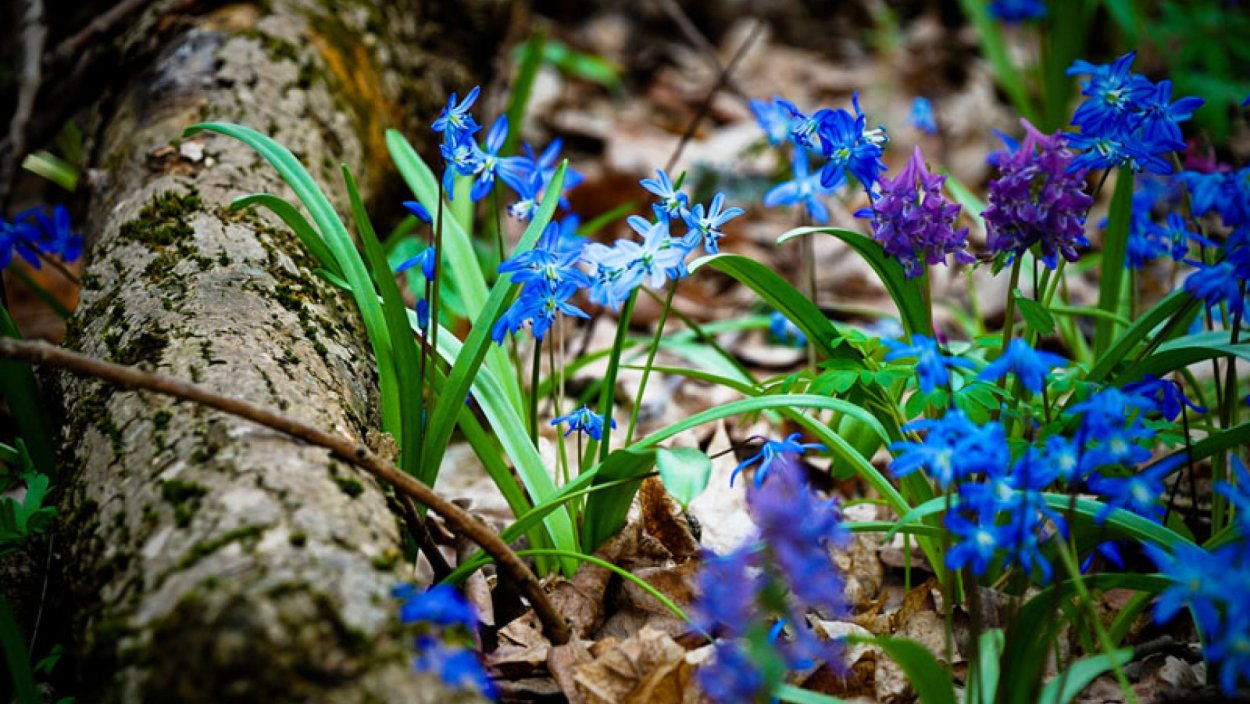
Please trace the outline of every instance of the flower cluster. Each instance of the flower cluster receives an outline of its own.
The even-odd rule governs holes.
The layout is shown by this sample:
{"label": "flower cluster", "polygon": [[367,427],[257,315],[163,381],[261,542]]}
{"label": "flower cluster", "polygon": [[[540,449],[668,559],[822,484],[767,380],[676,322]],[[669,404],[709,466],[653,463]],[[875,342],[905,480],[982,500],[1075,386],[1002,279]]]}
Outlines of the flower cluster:
{"label": "flower cluster", "polygon": [[1068,75],[1089,76],[1082,83],[1082,94],[1087,98],[1077,109],[1071,122],[1082,131],[1067,135],[1072,148],[1086,150],[1067,167],[1072,171],[1127,166],[1134,171],[1146,170],[1162,174],[1172,173],[1172,167],[1161,155],[1186,147],[1178,124],[1188,119],[1206,101],[1196,97],[1186,97],[1172,102],[1172,83],[1168,79],[1155,83],[1141,75],[1130,71],[1136,52],[1130,52],[1108,65],[1094,65],[1079,59],[1067,70]]}
{"label": "flower cluster", "polygon": [[1079,256],[1076,248],[1089,246],[1084,231],[1085,219],[1093,200],[1084,190],[1084,171],[1070,168],[1074,160],[1061,134],[1044,135],[1026,120],[1020,120],[1026,132],[1023,142],[1018,144],[1004,136],[1008,150],[992,153],[987,161],[998,170],[998,176],[988,184],[988,208],[982,214],[986,224],[988,250],[995,256],[1003,255],[1009,261],[1035,245],[1040,248],[1043,260],[1049,268],[1056,268],[1058,255],[1074,262]]}
{"label": "flower cluster", "polygon": [[1237,481],[1236,485],[1224,482],[1217,483],[1216,490],[1227,498],[1236,510],[1236,540],[1210,550],[1184,543],[1175,544],[1171,553],[1147,543],[1145,548],[1160,570],[1173,584],[1161,594],[1156,606],[1155,621],[1161,623],[1170,621],[1187,605],[1202,635],[1207,656],[1217,667],[1220,690],[1232,697],[1239,682],[1250,682],[1250,604],[1244,597],[1244,586],[1250,582],[1250,512],[1250,473],[1235,455],[1232,464]]}
{"label": "flower cluster", "polygon": [[423,630],[416,638],[417,656],[412,663],[416,672],[432,672],[450,687],[470,689],[492,700],[498,698],[497,688],[471,648],[472,640],[469,636],[477,627],[478,620],[475,610],[461,594],[450,586],[438,585],[424,591],[411,584],[402,584],[393,589],[393,595],[403,601],[399,615],[402,624],[419,626]]}
{"label": "flower cluster", "polygon": [[6,269],[15,253],[35,269],[41,268],[41,255],[58,257],[67,262],[77,259],[82,252],[83,240],[80,234],[73,232],[68,211],[64,206],[56,205],[50,214],[43,208],[34,208],[21,212],[10,223],[0,217],[0,270]]}
{"label": "flower cluster", "polygon": [[[718,637],[714,662],[701,667],[696,677],[705,695],[715,702],[744,702],[762,700],[786,669],[808,667],[823,662],[841,671],[842,664],[837,643],[819,639],[806,625],[805,615],[812,610],[828,618],[846,613],[843,581],[828,549],[845,541],[846,533],[836,501],[821,498],[808,483],[794,451],[784,451],[772,457],[767,480],[748,492],[748,505],[758,528],[763,551],[746,546],[723,556],[707,556],[699,580],[700,596],[693,609],[694,622],[703,630]],[[755,646],[767,642],[774,644],[774,654]]]}
{"label": "flower cluster", "polygon": [[1198,261],[1185,260],[1199,268],[1186,278],[1184,285],[1186,291],[1206,302],[1208,306],[1226,305],[1231,313],[1238,314],[1245,309],[1246,283],[1250,278],[1250,225],[1242,225],[1232,232],[1224,243],[1222,259],[1211,265]]}
{"label": "flower cluster", "polygon": [[[813,222],[824,225],[829,219],[829,211],[822,198],[833,193],[846,184],[849,171],[870,194],[874,190],[880,173],[887,170],[881,158],[888,137],[884,127],[869,130],[856,93],[852,98],[854,114],[844,109],[821,109],[810,115],[803,113],[790,101],[774,96],[771,101],[751,100],[750,106],[769,143],[774,146],[789,144],[793,146],[792,168],[793,178],[776,186],[765,195],[764,205],[769,206],[802,204]],[[825,160],[819,169],[812,170],[808,156],[820,153]]]}
{"label": "flower cluster", "polygon": [[953,368],[969,368],[973,366],[970,361],[944,354],[934,339],[917,334],[912,336],[910,345],[890,339],[882,339],[883,344],[889,349],[884,360],[891,361],[906,358],[916,358],[915,370],[921,392],[927,394],[939,387],[949,387],[951,383],[949,370]]}
{"label": "flower cluster", "polygon": [[[443,188],[449,198],[454,199],[454,182],[457,175],[473,178],[469,197],[475,202],[490,194],[499,180],[514,191],[519,199],[507,209],[512,216],[522,220],[529,220],[537,208],[555,172],[556,161],[562,144],[557,138],[537,157],[529,144],[524,145],[524,155],[502,156],[500,152],[506,142],[509,127],[506,115],[502,115],[492,124],[482,145],[472,137],[481,129],[470,111],[480,92],[480,87],[474,87],[461,102],[453,92],[441,114],[432,124],[432,129],[443,134],[440,150],[446,165],[443,177]],[[581,180],[581,175],[571,169],[566,172],[564,190],[575,187]]]}
{"label": "flower cluster", "polygon": [[962,207],[949,201],[940,193],[946,177],[928,172],[919,147],[916,147],[911,158],[894,179],[880,179],[881,195],[875,198],[872,206],[856,213],[856,217],[869,218],[872,222],[874,239],[882,243],[885,252],[899,260],[907,277],[919,276],[925,271],[924,264],[932,265],[945,262],[947,255],[953,255],[958,262],[969,264],[976,260],[967,250],[968,228],[954,228]]}

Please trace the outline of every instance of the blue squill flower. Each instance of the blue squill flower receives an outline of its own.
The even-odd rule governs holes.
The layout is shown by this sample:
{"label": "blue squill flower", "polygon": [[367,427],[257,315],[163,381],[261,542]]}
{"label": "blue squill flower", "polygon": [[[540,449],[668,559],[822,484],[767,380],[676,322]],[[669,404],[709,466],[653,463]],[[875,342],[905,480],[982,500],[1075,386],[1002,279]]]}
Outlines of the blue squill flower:
{"label": "blue squill flower", "polygon": [[1194,216],[1201,216],[1213,212],[1217,212],[1227,227],[1234,228],[1250,223],[1250,165],[1237,171],[1221,170],[1205,173],[1194,171],[1185,171],[1178,176],[1178,180],[1183,184],[1191,194]]}
{"label": "blue squill flower", "polygon": [[430,127],[435,131],[444,133],[444,143],[459,143],[462,137],[473,134],[480,128],[469,111],[479,95],[481,86],[475,86],[465,97],[462,102],[457,103],[457,94],[453,92],[450,96],[447,105]]}
{"label": "blue squill flower", "polygon": [[787,317],[779,311],[773,311],[769,318],[769,328],[773,337],[784,344],[796,347],[802,347],[806,345],[807,339],[804,333]]}
{"label": "blue squill flower", "polygon": [[568,426],[564,434],[565,437],[574,432],[584,433],[597,441],[602,439],[602,433],[606,422],[612,430],[616,428],[616,423],[614,419],[606,419],[601,415],[596,413],[587,406],[583,406],[565,415],[557,417],[550,422],[553,427],[565,422]]}
{"label": "blue squill flower", "polygon": [[1137,52],[1130,52],[1108,65],[1095,65],[1083,60],[1077,60],[1067,70],[1068,76],[1090,76],[1087,80],[1081,81],[1082,93],[1087,99],[1077,109],[1072,119],[1072,124],[1080,127],[1084,134],[1095,136],[1129,132],[1131,128],[1129,121],[1132,114],[1141,111],[1141,102],[1149,98],[1154,89],[1149,80],[1130,71]]}
{"label": "blue squill flower", "polygon": [[432,281],[434,277],[436,260],[434,247],[427,247],[419,254],[404,261],[395,267],[395,273],[401,273],[415,267],[419,267],[423,275],[427,281]]}
{"label": "blue squill flower", "polygon": [[1172,81],[1163,80],[1153,86],[1151,92],[1143,96],[1139,104],[1140,112],[1134,128],[1141,132],[1143,142],[1167,144],[1183,143],[1184,139],[1178,123],[1190,119],[1194,111],[1205,103],[1204,99],[1196,97],[1184,97],[1172,103]]}
{"label": "blue squill flower", "polygon": [[982,425],[974,424],[960,409],[952,409],[939,419],[923,419],[909,423],[903,429],[908,432],[926,432],[923,441],[898,441],[891,444],[890,449],[895,455],[889,470],[898,478],[922,469],[944,489],[956,482],[974,474],[1006,466],[1010,460],[1005,431],[1000,423],[993,422]]}
{"label": "blue squill flower", "polygon": [[1006,547],[1006,527],[996,525],[996,512],[990,512],[988,516],[979,516],[974,520],[970,520],[963,512],[955,511],[945,517],[945,527],[955,541],[946,552],[945,561],[946,566],[952,569],[961,569],[967,565],[978,576],[985,574],[991,564],[996,564],[995,558]]}
{"label": "blue squill flower", "polygon": [[924,264],[945,263],[947,255],[953,255],[958,262],[968,264],[976,260],[967,250],[968,229],[955,227],[962,206],[949,202],[940,192],[947,177],[928,172],[918,145],[911,158],[895,178],[880,180],[881,194],[870,207],[856,212],[856,216],[872,220],[873,237],[881,243],[886,253],[899,261],[907,277],[917,277],[925,272]]}
{"label": "blue squill flower", "polygon": [[432,222],[432,218],[428,210],[420,203],[414,200],[404,201],[402,205],[410,214],[422,222],[428,224]]}
{"label": "blue squill flower", "polygon": [[1067,360],[1061,356],[1050,352],[1034,350],[1028,343],[1019,338],[1014,338],[1008,345],[1007,350],[978,374],[978,379],[995,381],[1012,372],[1030,393],[1039,393],[1042,389],[1050,369],[1067,365]]}
{"label": "blue squill flower", "polygon": [[478,201],[485,197],[494,187],[497,179],[503,181],[514,190],[524,190],[526,181],[530,175],[531,163],[525,158],[518,156],[505,157],[498,154],[506,141],[509,127],[506,115],[500,115],[488,131],[483,148],[472,143],[475,152],[473,162],[474,166],[472,174],[474,180],[470,193],[471,200]]}
{"label": "blue squill flower", "polygon": [[800,151],[796,151],[792,165],[793,179],[775,186],[766,193],[763,202],[766,207],[802,204],[812,221],[817,224],[826,224],[829,220],[829,210],[821,198],[834,192],[835,188],[828,188],[822,185],[820,174],[810,172],[807,153]]}
{"label": "blue squill flower", "polygon": [[477,628],[478,618],[473,607],[458,590],[448,585],[436,585],[424,591],[412,584],[402,584],[392,590],[393,596],[403,600],[400,610],[400,621],[405,624],[426,623],[448,628],[461,627],[471,630]]}
{"label": "blue squill flower", "polygon": [[1159,463],[1147,469],[1121,477],[1114,477],[1098,474],[1091,476],[1087,483],[1090,490],[1103,498],[1105,505],[1094,518],[1099,522],[1104,521],[1114,508],[1123,508],[1158,522],[1163,510],[1158,501],[1165,490],[1163,479],[1174,468],[1168,463]]}
{"label": "blue squill flower", "polygon": [[721,228],[730,220],[745,213],[743,209],[739,207],[724,208],[725,195],[718,192],[713,198],[706,211],[702,203],[697,204],[683,216],[686,224],[690,229],[691,233],[697,233],[702,240],[705,251],[709,254],[718,254],[718,241],[725,236]]}
{"label": "blue squill flower", "polygon": [[789,137],[791,118],[790,114],[779,97],[775,96],[769,101],[755,99],[749,100],[749,106],[757,122],[770,145],[777,146],[787,141]]}
{"label": "blue squill flower", "polygon": [[1040,0],[993,0],[989,5],[988,9],[991,15],[1001,21],[1012,24],[1027,21],[1039,20],[1046,16],[1047,10],[1045,3]]}
{"label": "blue squill flower", "polygon": [[697,581],[699,597],[692,607],[692,619],[697,626],[706,632],[731,637],[743,636],[749,627],[756,611],[756,596],[763,585],[763,580],[756,570],[758,566],[755,554],[749,547],[744,547],[724,555],[717,555],[705,552]]}
{"label": "blue squill flower", "polygon": [[910,121],[913,127],[920,131],[930,135],[937,134],[938,130],[931,101],[927,98],[918,96],[912,102],[910,114]]}
{"label": "blue squill flower", "polygon": [[824,445],[817,443],[798,443],[801,433],[793,433],[781,441],[766,440],[757,453],[739,463],[731,475],[730,482],[732,484],[741,471],[758,463],[754,473],[754,482],[756,487],[761,486],[774,464],[781,457],[787,454],[800,455],[809,450],[825,451]]}
{"label": "blue squill flower", "polygon": [[442,182],[443,190],[449,200],[454,199],[454,184],[456,176],[472,176],[478,168],[478,164],[476,151],[477,147],[470,136],[464,134],[455,141],[444,141],[440,146],[440,151],[444,159],[445,167]]}
{"label": "blue squill flower", "polygon": [[590,286],[590,277],[576,266],[581,258],[583,239],[574,235],[570,236],[560,222],[551,222],[546,227],[534,248],[514,255],[499,265],[499,273],[512,273],[513,281],[524,284],[537,283],[554,290],[571,283],[576,289]]}
{"label": "blue squill flower", "polygon": [[882,160],[883,146],[889,139],[884,127],[873,130],[866,130],[866,118],[859,106],[857,91],[852,96],[854,115],[844,109],[832,110],[823,110],[818,114],[821,121],[819,132],[822,152],[827,160],[821,171],[821,183],[827,188],[835,189],[845,183],[847,170],[854,175],[870,193],[875,187],[879,174],[887,170]]}
{"label": "blue squill flower", "polygon": [[1240,253],[1230,253],[1230,257],[1218,263],[1207,265],[1195,261],[1190,262],[1199,268],[1189,275],[1184,282],[1184,289],[1196,298],[1204,300],[1209,307],[1215,307],[1223,303],[1227,305],[1230,312],[1234,314],[1244,309],[1244,301],[1240,287],[1250,276],[1250,248]]}
{"label": "blue squill flower", "polygon": [[817,149],[816,141],[822,110],[810,116],[800,111],[791,101],[779,98],[774,98],[774,102],[786,111],[789,116],[788,129],[789,127],[788,139],[801,149]]}
{"label": "blue squill flower", "polygon": [[1196,405],[1186,397],[1180,384],[1173,380],[1159,378],[1151,374],[1147,374],[1141,380],[1124,385],[1124,392],[1152,401],[1155,407],[1167,421],[1173,421],[1181,413],[1183,404],[1199,414],[1207,412],[1205,408]]}
{"label": "blue squill flower", "polygon": [[1154,621],[1161,624],[1170,621],[1187,606],[1191,608],[1197,623],[1204,633],[1209,633],[1218,628],[1219,618],[1217,603],[1223,600],[1221,580],[1216,576],[1228,566],[1223,563],[1217,563],[1208,551],[1189,543],[1179,542],[1173,544],[1171,553],[1147,541],[1143,541],[1142,547],[1155,563],[1162,574],[1174,583],[1161,592],[1155,606]]}
{"label": "blue squill flower", "polygon": [[1152,224],[1153,229],[1161,241],[1169,244],[1169,252],[1173,260],[1179,262],[1184,260],[1188,254],[1192,242],[1203,247],[1214,247],[1218,246],[1215,242],[1192,231],[1188,227],[1184,219],[1179,213],[1172,212],[1167,215],[1163,224]]}
{"label": "blue squill flower", "polygon": [[659,199],[653,206],[657,216],[672,219],[683,219],[689,207],[689,197],[684,193],[675,189],[666,171],[656,169],[657,179],[644,179],[640,181],[640,185]]}
{"label": "blue squill flower", "polygon": [[438,639],[428,635],[421,635],[416,641],[418,655],[413,662],[413,669],[419,673],[433,673],[444,683],[453,688],[472,690],[491,700],[497,700],[499,695],[496,685],[487,673],[474,651],[461,647],[449,646]]}
{"label": "blue squill flower", "polygon": [[907,358],[916,358],[916,372],[921,393],[929,393],[939,386],[944,387],[950,386],[950,368],[972,368],[972,361],[943,354],[936,341],[924,335],[914,334],[910,345],[888,339],[881,340],[889,351],[885,357],[886,362]]}

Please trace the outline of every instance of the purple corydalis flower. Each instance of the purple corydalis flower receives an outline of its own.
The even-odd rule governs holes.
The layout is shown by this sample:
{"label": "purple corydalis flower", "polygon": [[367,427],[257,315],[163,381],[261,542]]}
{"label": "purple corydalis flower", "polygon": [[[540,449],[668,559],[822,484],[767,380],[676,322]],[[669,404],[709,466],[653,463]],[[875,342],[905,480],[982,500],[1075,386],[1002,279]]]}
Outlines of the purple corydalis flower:
{"label": "purple corydalis flower", "polygon": [[1009,343],[1006,351],[977,375],[980,380],[997,380],[1009,373],[1014,373],[1026,389],[1034,394],[1041,391],[1051,368],[1055,367],[1066,366],[1067,360],[1061,356],[1053,353],[1035,350],[1026,342],[1018,337]]}
{"label": "purple corydalis flower", "polygon": [[987,226],[987,246],[992,254],[1016,257],[1034,245],[1040,246],[1043,260],[1049,268],[1055,269],[1059,255],[1072,262],[1079,258],[1077,247],[1089,246],[1084,231],[1085,219],[1093,200],[1084,190],[1084,172],[1069,170],[1073,157],[1060,133],[1045,136],[1026,120],[1020,120],[1026,131],[1024,141],[1016,147],[1008,141],[1009,150],[992,153],[987,161],[998,169],[1000,175],[989,183],[988,208],[982,213]]}
{"label": "purple corydalis flower", "polygon": [[947,177],[928,172],[919,146],[895,179],[881,178],[881,194],[870,208],[859,211],[855,216],[872,219],[873,237],[883,245],[884,250],[900,262],[907,277],[912,278],[925,273],[922,261],[930,265],[946,262],[947,255],[953,255],[959,263],[972,263],[976,260],[967,250],[968,228],[954,228],[962,207],[948,201],[940,192]]}
{"label": "purple corydalis flower", "polygon": [[756,454],[739,463],[731,475],[730,482],[731,486],[742,471],[758,462],[759,466],[755,469],[754,482],[756,487],[761,486],[774,464],[787,453],[793,455],[803,455],[808,449],[822,451],[826,449],[824,445],[817,443],[798,443],[801,433],[793,433],[781,441],[766,440]]}

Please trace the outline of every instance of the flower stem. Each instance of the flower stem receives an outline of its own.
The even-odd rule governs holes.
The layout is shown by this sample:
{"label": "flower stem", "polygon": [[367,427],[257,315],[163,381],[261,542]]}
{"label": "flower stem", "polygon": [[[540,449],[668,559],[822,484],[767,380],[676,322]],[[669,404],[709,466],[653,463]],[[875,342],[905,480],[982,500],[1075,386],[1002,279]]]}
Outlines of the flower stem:
{"label": "flower stem", "polygon": [[1015,291],[1018,286],[1023,256],[1017,255],[1012,267],[1008,289],[1002,328],[1002,337],[1001,352],[1005,353],[1013,336],[1015,312]]}
{"label": "flower stem", "polygon": [[531,442],[538,448],[538,414],[539,392],[538,393],[541,362],[541,340],[536,338],[532,355],[531,378],[529,398],[529,433]]}
{"label": "flower stem", "polygon": [[[1110,656],[1116,649],[1094,606],[1093,600],[1078,566],[1067,542],[1063,540],[1055,540],[1060,556],[1072,580],[1082,606],[1087,610],[1090,624],[1104,653]],[[1112,659],[1114,674],[1129,704],[1137,704],[1138,700],[1134,693],[1125,673],[1118,660]]]}
{"label": "flower stem", "polygon": [[677,281],[673,280],[670,284],[649,350],[647,358],[631,413],[626,435],[626,444],[632,442],[645,391],[662,336],[676,290]]}

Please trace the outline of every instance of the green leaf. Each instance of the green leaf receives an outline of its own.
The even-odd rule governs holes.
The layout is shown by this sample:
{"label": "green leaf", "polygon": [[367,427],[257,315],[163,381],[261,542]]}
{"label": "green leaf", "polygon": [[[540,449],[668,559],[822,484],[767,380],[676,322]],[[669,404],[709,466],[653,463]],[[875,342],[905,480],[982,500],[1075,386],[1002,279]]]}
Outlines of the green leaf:
{"label": "green leaf", "polygon": [[[442,261],[453,265],[442,267],[441,271],[455,283],[455,289],[459,294],[467,318],[476,321],[480,319],[490,294],[471,238],[459,225],[453,217],[443,217],[442,247],[444,251],[439,253]],[[401,133],[389,129],[386,134],[387,146],[398,171],[417,199],[434,216],[438,211],[439,181]],[[519,410],[524,408],[522,393],[506,353],[502,348],[492,347],[486,352],[485,363],[499,378],[510,402]]]}
{"label": "green leaf", "polygon": [[1110,653],[1104,653],[1084,658],[1074,663],[1045,685],[1038,700],[1041,704],[1066,704],[1073,699],[1096,678],[1118,666],[1122,666],[1133,660],[1133,648],[1123,648]]}
{"label": "green leaf", "polygon": [[706,489],[712,469],[711,459],[703,452],[695,448],[679,448],[671,450],[662,448],[657,451],[656,466],[659,471],[661,480],[669,494],[677,500],[684,510],[688,508],[690,502]]}
{"label": "green leaf", "polygon": [[[445,386],[429,416],[426,429],[425,448],[420,475],[427,484],[433,485],[466,395],[489,353],[504,353],[491,339],[492,328],[510,302],[517,287],[508,273],[500,277],[456,356]],[[535,214],[514,251],[519,254],[532,248],[551,219],[558,202],[557,197],[547,197]],[[510,397],[506,385],[510,379],[515,384],[515,374],[504,354],[504,370],[502,374],[489,367],[498,381],[497,402],[509,403]],[[548,187],[548,192],[555,194],[562,188],[567,167],[567,160],[561,164]],[[549,494],[542,493],[532,496],[537,501],[545,500]],[[527,426],[522,423],[510,430],[520,431]],[[497,433],[506,430],[492,423]],[[514,403],[513,410],[521,408],[521,404]],[[454,336],[439,334],[439,341],[446,337]]]}
{"label": "green leaf", "polygon": [[1116,367],[1132,353],[1141,342],[1148,340],[1158,342],[1159,333],[1156,329],[1170,319],[1183,316],[1197,308],[1198,302],[1188,293],[1181,288],[1165,297],[1140,316],[1121,334],[1104,354],[1097,357],[1093,366],[1086,377],[1087,381],[1103,381],[1114,371]]}
{"label": "green leaf", "polygon": [[887,653],[903,670],[907,678],[923,704],[955,704],[954,691],[950,677],[945,667],[923,646],[917,642],[906,638],[885,636],[871,637],[850,636],[847,640],[852,643],[862,643],[877,646]]}
{"label": "green leaf", "polygon": [[289,202],[275,195],[266,193],[260,193],[236,198],[230,205],[230,210],[235,211],[244,209],[255,205],[267,208],[276,215],[289,227],[294,231],[306,249],[313,255],[323,268],[341,278],[342,272],[330,249],[299,210]]}
{"label": "green leaf", "polygon": [[858,232],[840,228],[814,227],[804,227],[788,231],[776,240],[779,245],[797,237],[818,233],[830,235],[843,241],[864,259],[879,276],[898,309],[902,323],[909,337],[914,334],[931,335],[933,328],[930,310],[927,306],[927,275],[912,278],[908,278],[898,261],[888,256],[878,242]]}
{"label": "green leaf", "polygon": [[[1117,174],[1115,187],[1112,197],[1107,226],[1103,232],[1102,253],[1102,265],[1100,271],[1098,308],[1114,315],[1119,313],[1122,290],[1122,284],[1132,206],[1133,178],[1131,172],[1121,169]],[[1112,320],[1100,319],[1096,322],[1094,352],[1095,358],[1099,358],[1111,347],[1116,328]]]}
{"label": "green leaf", "polygon": [[43,701],[35,684],[24,637],[8,603],[4,598],[0,596],[0,651],[4,656],[16,700],[20,704],[39,704]]}
{"label": "green leaf", "polygon": [[[12,360],[0,360],[0,397],[8,406],[19,436],[25,442],[27,450],[36,468],[44,474],[52,475],[56,470],[56,462],[53,444],[52,425],[46,415],[43,404],[39,403],[39,388],[30,365]],[[0,337],[21,339],[20,332],[4,306],[0,305]]]}
{"label": "green leaf", "polygon": [[253,148],[276,169],[311,215],[346,280],[363,320],[379,371],[379,390],[381,398],[383,430],[397,437],[401,434],[400,426],[401,420],[399,391],[395,374],[389,367],[392,359],[391,342],[381,306],[363,261],[349,233],[332,205],[304,167],[290,151],[269,137],[242,125],[210,122],[193,125],[184,131],[183,137],[189,137],[206,130],[234,138]]}
{"label": "green leaf", "polygon": [[53,183],[70,192],[75,192],[78,181],[78,169],[72,164],[47,151],[39,151],[25,156],[21,164],[22,168]]}
{"label": "green leaf", "polygon": [[978,667],[975,675],[981,704],[992,704],[1000,681],[1001,673],[1001,658],[1004,647],[1004,632],[1000,629],[990,629],[980,634],[978,646]]}
{"label": "green leaf", "polygon": [[[392,346],[393,358],[388,360],[395,376],[394,383],[399,393],[400,420],[394,438],[401,451],[400,460],[402,469],[414,477],[419,471],[420,449],[417,445],[423,414],[421,391],[424,381],[418,377],[418,349],[408,320],[407,309],[380,242],[366,212],[356,182],[345,163],[341,169],[359,235],[370,271],[381,297],[384,319]],[[383,362],[379,360],[380,377]]]}
{"label": "green leaf", "polygon": [[1055,329],[1055,321],[1049,310],[1039,302],[1021,295],[1018,288],[1014,293],[1018,308],[1027,325],[1035,332],[1044,337],[1052,335]]}
{"label": "green leaf", "polygon": [[792,704],[847,704],[845,700],[829,695],[782,683],[773,690],[773,696],[781,701],[788,702]]}
{"label": "green leaf", "polygon": [[592,553],[625,526],[628,511],[641,480],[656,463],[656,453],[652,451],[619,450],[610,454],[605,462],[598,466],[592,486],[597,486],[617,482],[612,489],[592,494],[587,501],[583,514],[582,535],[583,549]]}
{"label": "green leaf", "polygon": [[1169,341],[1159,345],[1153,354],[1133,364],[1115,379],[1115,384],[1123,384],[1138,380],[1149,374],[1160,378],[1172,371],[1186,367],[1194,363],[1217,357],[1237,357],[1244,360],[1250,359],[1250,344],[1242,343],[1230,344],[1228,332],[1223,331],[1209,331]]}
{"label": "green leaf", "polygon": [[544,53],[545,37],[543,30],[539,27],[521,47],[515,77],[512,83],[506,112],[509,130],[505,143],[500,153],[507,154],[515,153],[521,137],[522,128],[534,82],[542,63]]}

